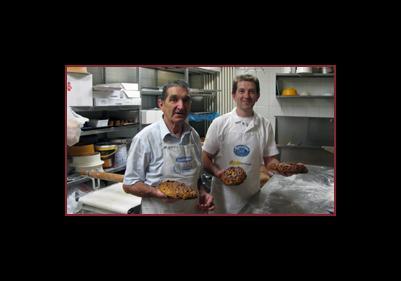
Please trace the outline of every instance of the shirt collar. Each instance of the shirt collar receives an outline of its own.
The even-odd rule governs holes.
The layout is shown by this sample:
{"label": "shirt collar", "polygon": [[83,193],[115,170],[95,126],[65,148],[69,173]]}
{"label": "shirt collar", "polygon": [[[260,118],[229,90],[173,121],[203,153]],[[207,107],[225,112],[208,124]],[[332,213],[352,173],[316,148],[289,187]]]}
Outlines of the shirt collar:
{"label": "shirt collar", "polygon": [[[251,126],[248,127],[251,128],[255,126],[258,126],[259,122],[259,115],[254,111],[253,110],[254,115],[252,116],[254,117],[250,123]],[[237,108],[235,106],[234,109],[231,111],[233,120],[236,124],[242,121],[238,115],[236,111]]]}
{"label": "shirt collar", "polygon": [[[165,123],[164,119],[163,119],[159,121],[160,123],[160,127],[161,139],[164,140],[167,135],[172,135],[170,136],[175,137],[170,131]],[[183,131],[181,135],[181,139],[183,139],[183,137],[191,132],[190,127],[185,121],[184,123],[184,127]]]}

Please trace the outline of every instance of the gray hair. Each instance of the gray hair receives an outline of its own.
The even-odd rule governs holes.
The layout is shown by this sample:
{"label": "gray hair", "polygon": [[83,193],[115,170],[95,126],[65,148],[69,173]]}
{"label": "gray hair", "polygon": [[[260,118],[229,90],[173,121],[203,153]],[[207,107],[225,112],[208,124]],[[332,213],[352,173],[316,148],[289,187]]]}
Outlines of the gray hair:
{"label": "gray hair", "polygon": [[185,89],[188,93],[189,95],[189,87],[188,83],[183,80],[174,80],[176,81],[169,82],[163,86],[162,95],[160,98],[161,98],[161,100],[165,101],[168,95],[167,92],[168,89],[172,87],[180,87]]}

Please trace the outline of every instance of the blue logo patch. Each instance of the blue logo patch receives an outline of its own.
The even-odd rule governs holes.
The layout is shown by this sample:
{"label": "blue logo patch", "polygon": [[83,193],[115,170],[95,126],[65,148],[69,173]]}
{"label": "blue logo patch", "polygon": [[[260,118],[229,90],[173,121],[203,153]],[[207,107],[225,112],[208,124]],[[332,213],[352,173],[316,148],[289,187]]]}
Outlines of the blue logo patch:
{"label": "blue logo patch", "polygon": [[244,145],[239,145],[235,146],[233,151],[235,155],[242,157],[247,156],[250,152],[250,148],[248,146]]}
{"label": "blue logo patch", "polygon": [[192,156],[181,156],[183,157],[178,157],[176,158],[176,162],[181,163],[191,162],[192,160]]}

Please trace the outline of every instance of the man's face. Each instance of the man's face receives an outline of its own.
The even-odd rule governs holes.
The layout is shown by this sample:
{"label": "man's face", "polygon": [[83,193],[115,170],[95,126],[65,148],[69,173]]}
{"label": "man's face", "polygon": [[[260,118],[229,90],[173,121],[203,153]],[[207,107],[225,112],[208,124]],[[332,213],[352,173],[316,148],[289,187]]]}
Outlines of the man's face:
{"label": "man's face", "polygon": [[237,90],[234,94],[233,97],[239,109],[246,110],[252,109],[254,105],[257,101],[259,99],[259,95],[258,95],[256,90],[256,86],[254,82],[246,81],[239,81],[237,85]]}
{"label": "man's face", "polygon": [[167,96],[165,100],[159,102],[159,105],[164,114],[164,118],[168,121],[172,123],[177,123],[185,121],[190,111],[191,105],[190,97],[185,89],[181,87],[172,87],[167,90]]}

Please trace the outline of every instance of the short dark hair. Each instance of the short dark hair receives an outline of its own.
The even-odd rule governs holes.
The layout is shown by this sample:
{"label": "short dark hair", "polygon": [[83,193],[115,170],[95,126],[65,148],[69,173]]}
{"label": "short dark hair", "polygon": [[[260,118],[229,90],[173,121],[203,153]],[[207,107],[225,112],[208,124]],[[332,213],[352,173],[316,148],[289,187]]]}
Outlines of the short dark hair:
{"label": "short dark hair", "polygon": [[167,90],[172,87],[181,87],[185,89],[188,93],[189,95],[189,86],[187,82],[183,80],[174,80],[176,81],[169,82],[163,86],[162,94],[160,98],[164,101],[166,100],[168,93],[167,95]]}
{"label": "short dark hair", "polygon": [[249,74],[244,74],[246,75],[241,75],[237,76],[233,82],[232,93],[233,94],[235,94],[237,90],[238,84],[238,82],[243,81],[247,81],[255,83],[256,87],[256,91],[259,96],[260,94],[260,86],[258,78],[254,76]]}

